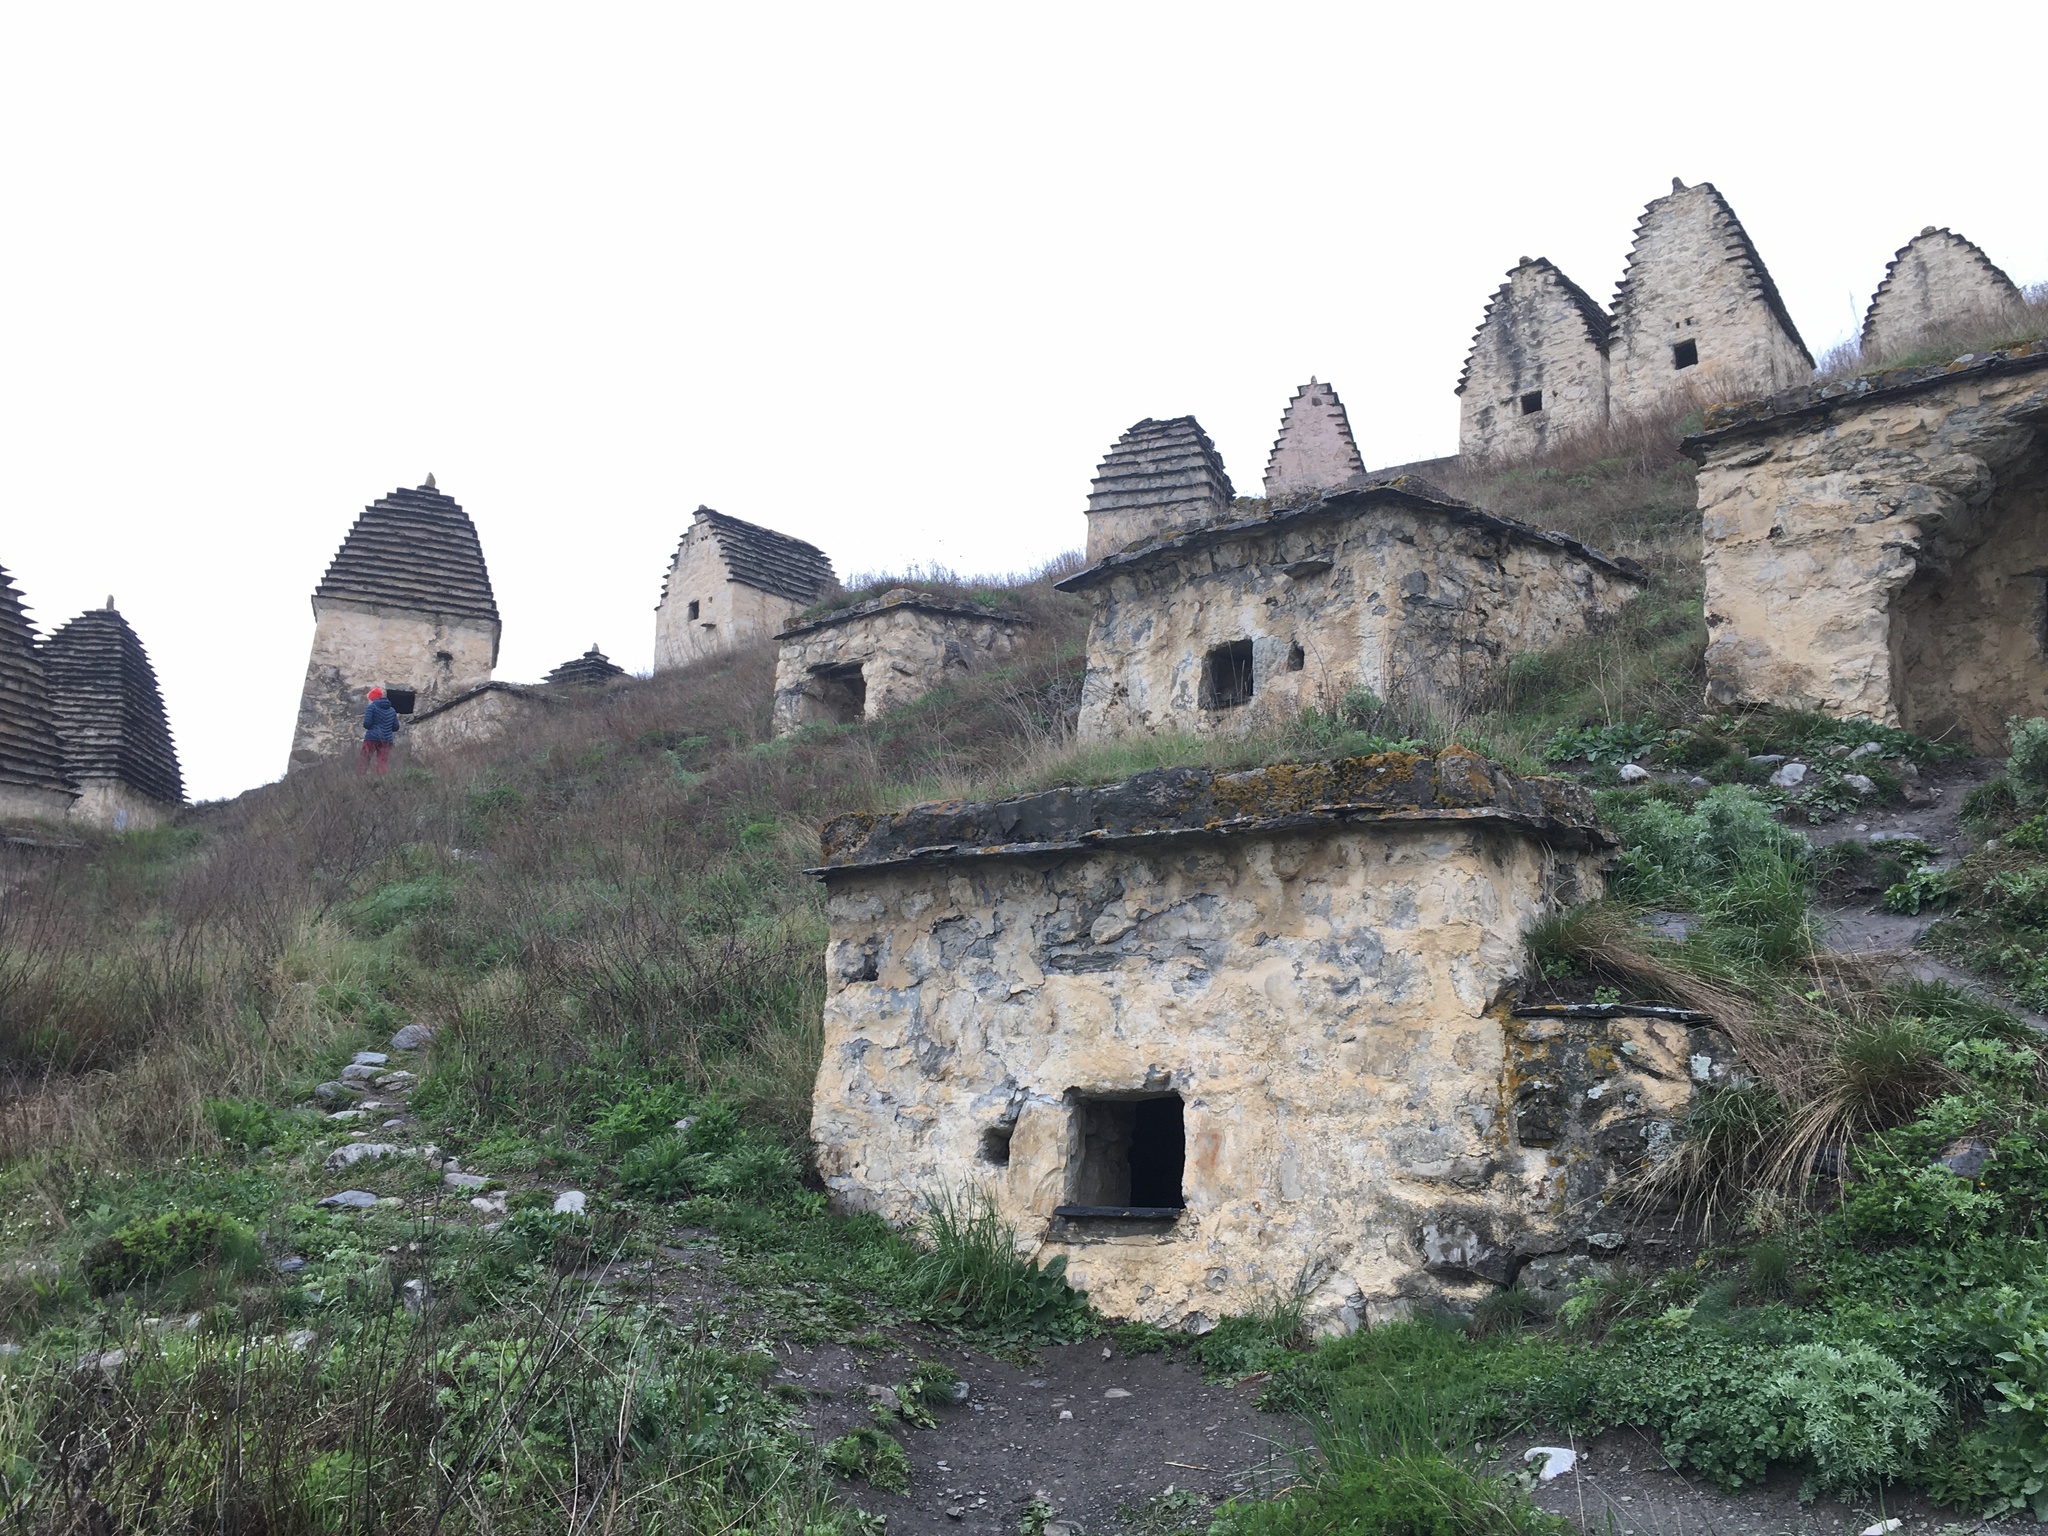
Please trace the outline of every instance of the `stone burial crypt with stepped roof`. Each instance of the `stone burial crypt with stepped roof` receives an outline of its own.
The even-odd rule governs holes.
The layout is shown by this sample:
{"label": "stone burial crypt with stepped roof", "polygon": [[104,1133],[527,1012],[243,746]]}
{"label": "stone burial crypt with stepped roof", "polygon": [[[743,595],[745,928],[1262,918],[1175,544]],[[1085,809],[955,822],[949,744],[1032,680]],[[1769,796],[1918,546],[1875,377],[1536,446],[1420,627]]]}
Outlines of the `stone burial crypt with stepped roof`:
{"label": "stone burial crypt with stepped roof", "polygon": [[1078,732],[1084,741],[1169,732],[1240,734],[1285,723],[1310,706],[1331,710],[1356,689],[1417,704],[1446,703],[1494,680],[1514,656],[1559,644],[1607,621],[1644,588],[1644,572],[1575,540],[1473,507],[1414,477],[1370,480],[1334,391],[1313,380],[1290,403],[1268,465],[1266,500],[1236,503],[1221,459],[1193,417],[1140,421],[1112,448],[1096,478],[1088,506],[1090,567],[1056,585],[1089,598],[1092,610]]}
{"label": "stone burial crypt with stepped roof", "polygon": [[838,1206],[910,1221],[936,1191],[979,1187],[1040,1259],[1066,1255],[1069,1275],[1106,1313],[1193,1331],[1299,1290],[1318,1329],[1348,1329],[1446,1303],[1465,1305],[1515,1280],[1556,1293],[1610,1237],[1616,1183],[1668,1144],[1700,1086],[1729,1080],[1727,1044],[1703,1017],[1658,1008],[1515,1008],[1528,929],[1548,915],[1600,895],[1611,848],[1586,791],[1566,779],[1521,779],[1457,748],[1226,773],[1157,770],[1114,785],[836,818],[821,833],[829,931],[824,1038],[811,1127],[820,1173]]}
{"label": "stone burial crypt with stepped roof", "polygon": [[66,819],[115,831],[143,830],[163,823],[183,805],[183,778],[154,669],[140,639],[109,597],[105,607],[78,615],[39,644],[19,592],[4,568],[0,568],[0,816]]}

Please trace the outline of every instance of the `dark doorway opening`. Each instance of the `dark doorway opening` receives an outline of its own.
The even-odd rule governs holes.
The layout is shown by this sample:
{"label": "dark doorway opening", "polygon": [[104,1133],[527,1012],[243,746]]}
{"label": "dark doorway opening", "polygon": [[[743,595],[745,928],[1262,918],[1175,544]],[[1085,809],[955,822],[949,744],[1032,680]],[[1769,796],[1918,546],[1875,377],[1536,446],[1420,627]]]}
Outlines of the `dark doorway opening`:
{"label": "dark doorway opening", "polygon": [[1214,710],[1235,707],[1249,702],[1253,696],[1253,644],[1248,638],[1213,647],[1205,654],[1201,682],[1200,708]]}
{"label": "dark doorway opening", "polygon": [[416,701],[416,689],[391,685],[386,685],[385,690],[386,697],[396,712],[401,715],[409,715],[415,713]]}
{"label": "dark doorway opening", "polygon": [[1539,413],[1543,408],[1543,396],[1541,390],[1522,394],[1520,400],[1521,413],[1525,415]]}
{"label": "dark doorway opening", "polygon": [[1681,370],[1697,365],[1699,360],[1696,340],[1687,340],[1674,344],[1672,349],[1674,369]]}
{"label": "dark doorway opening", "polygon": [[1068,1203],[1057,1208],[1057,1216],[1153,1220],[1173,1219],[1184,1209],[1185,1133],[1183,1100],[1176,1094],[1120,1098],[1080,1098],[1074,1103],[1077,1143],[1068,1178]]}
{"label": "dark doorway opening", "polygon": [[860,663],[820,666],[811,673],[804,714],[806,723],[852,724],[861,721],[865,716],[866,690],[863,669]]}

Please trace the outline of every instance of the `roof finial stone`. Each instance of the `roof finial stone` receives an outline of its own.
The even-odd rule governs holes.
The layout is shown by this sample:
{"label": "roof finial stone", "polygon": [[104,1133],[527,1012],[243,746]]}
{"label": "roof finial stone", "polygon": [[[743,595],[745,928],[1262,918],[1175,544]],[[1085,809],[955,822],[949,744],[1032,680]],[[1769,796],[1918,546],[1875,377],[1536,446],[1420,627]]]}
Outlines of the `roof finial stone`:
{"label": "roof finial stone", "polygon": [[433,473],[429,472],[426,477],[422,489],[433,490],[437,489],[436,479]]}

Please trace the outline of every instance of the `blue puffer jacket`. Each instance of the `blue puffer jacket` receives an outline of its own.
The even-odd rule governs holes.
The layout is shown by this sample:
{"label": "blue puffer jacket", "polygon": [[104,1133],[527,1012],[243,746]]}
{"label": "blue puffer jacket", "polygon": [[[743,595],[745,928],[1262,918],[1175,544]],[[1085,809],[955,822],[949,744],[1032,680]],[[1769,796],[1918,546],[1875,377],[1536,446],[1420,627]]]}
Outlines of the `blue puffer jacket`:
{"label": "blue puffer jacket", "polygon": [[370,702],[365,712],[362,723],[365,739],[372,742],[388,743],[393,741],[398,727],[398,713],[387,699],[380,698]]}

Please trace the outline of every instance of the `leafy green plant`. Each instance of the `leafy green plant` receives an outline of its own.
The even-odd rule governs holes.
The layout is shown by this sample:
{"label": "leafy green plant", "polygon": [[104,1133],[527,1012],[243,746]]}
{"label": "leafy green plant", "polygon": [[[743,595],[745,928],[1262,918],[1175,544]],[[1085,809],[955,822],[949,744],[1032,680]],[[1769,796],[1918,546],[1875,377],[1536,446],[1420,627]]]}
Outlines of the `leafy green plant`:
{"label": "leafy green plant", "polygon": [[1838,1346],[1821,1343],[1798,1344],[1785,1351],[1774,1383],[1797,1413],[1814,1470],[1805,1493],[1854,1494],[1900,1476],[1941,1425],[1944,1415],[1940,1399],[1926,1386],[1909,1378],[1901,1366],[1867,1342],[1854,1341]]}
{"label": "leafy green plant", "polygon": [[231,1147],[253,1152],[272,1145],[278,1140],[281,1130],[277,1115],[270,1106],[259,1101],[233,1098],[204,1100],[203,1107],[206,1116],[223,1143]]}
{"label": "leafy green plant", "polygon": [[421,917],[446,913],[454,907],[455,883],[446,876],[431,874],[416,878],[385,883],[349,909],[348,917],[352,926],[365,935],[381,936]]}
{"label": "leafy green plant", "polygon": [[906,1494],[910,1487],[910,1467],[907,1454],[899,1441],[876,1426],[862,1425],[827,1444],[823,1452],[823,1459],[828,1468],[839,1476],[850,1479],[858,1478],[886,1491]]}
{"label": "leafy green plant", "polygon": [[2007,721],[2009,755],[2006,765],[2006,779],[2016,802],[2023,808],[2038,806],[2048,801],[2048,719],[2035,717],[2023,720],[2016,718]]}
{"label": "leafy green plant", "polygon": [[1665,741],[1665,733],[1653,727],[1625,722],[1616,722],[1605,725],[1562,729],[1553,734],[1544,747],[1543,755],[1546,761],[1556,763],[1583,760],[1595,763],[1618,765],[1634,761]]}
{"label": "leafy green plant", "polygon": [[1169,1353],[1174,1346],[1174,1336],[1166,1330],[1148,1322],[1137,1321],[1117,1326],[1113,1335],[1117,1348],[1126,1354]]}
{"label": "leafy green plant", "polygon": [[1283,1365],[1304,1341],[1304,1305],[1300,1295],[1276,1295],[1250,1313],[1224,1317],[1212,1330],[1196,1339],[1190,1350],[1207,1380],[1236,1380]]}
{"label": "leafy green plant", "polygon": [[94,1295],[105,1295],[138,1283],[158,1280],[204,1265],[217,1265],[242,1273],[260,1268],[261,1255],[254,1232],[245,1224],[215,1210],[179,1209],[133,1221],[88,1249],[81,1263],[87,1283]]}

